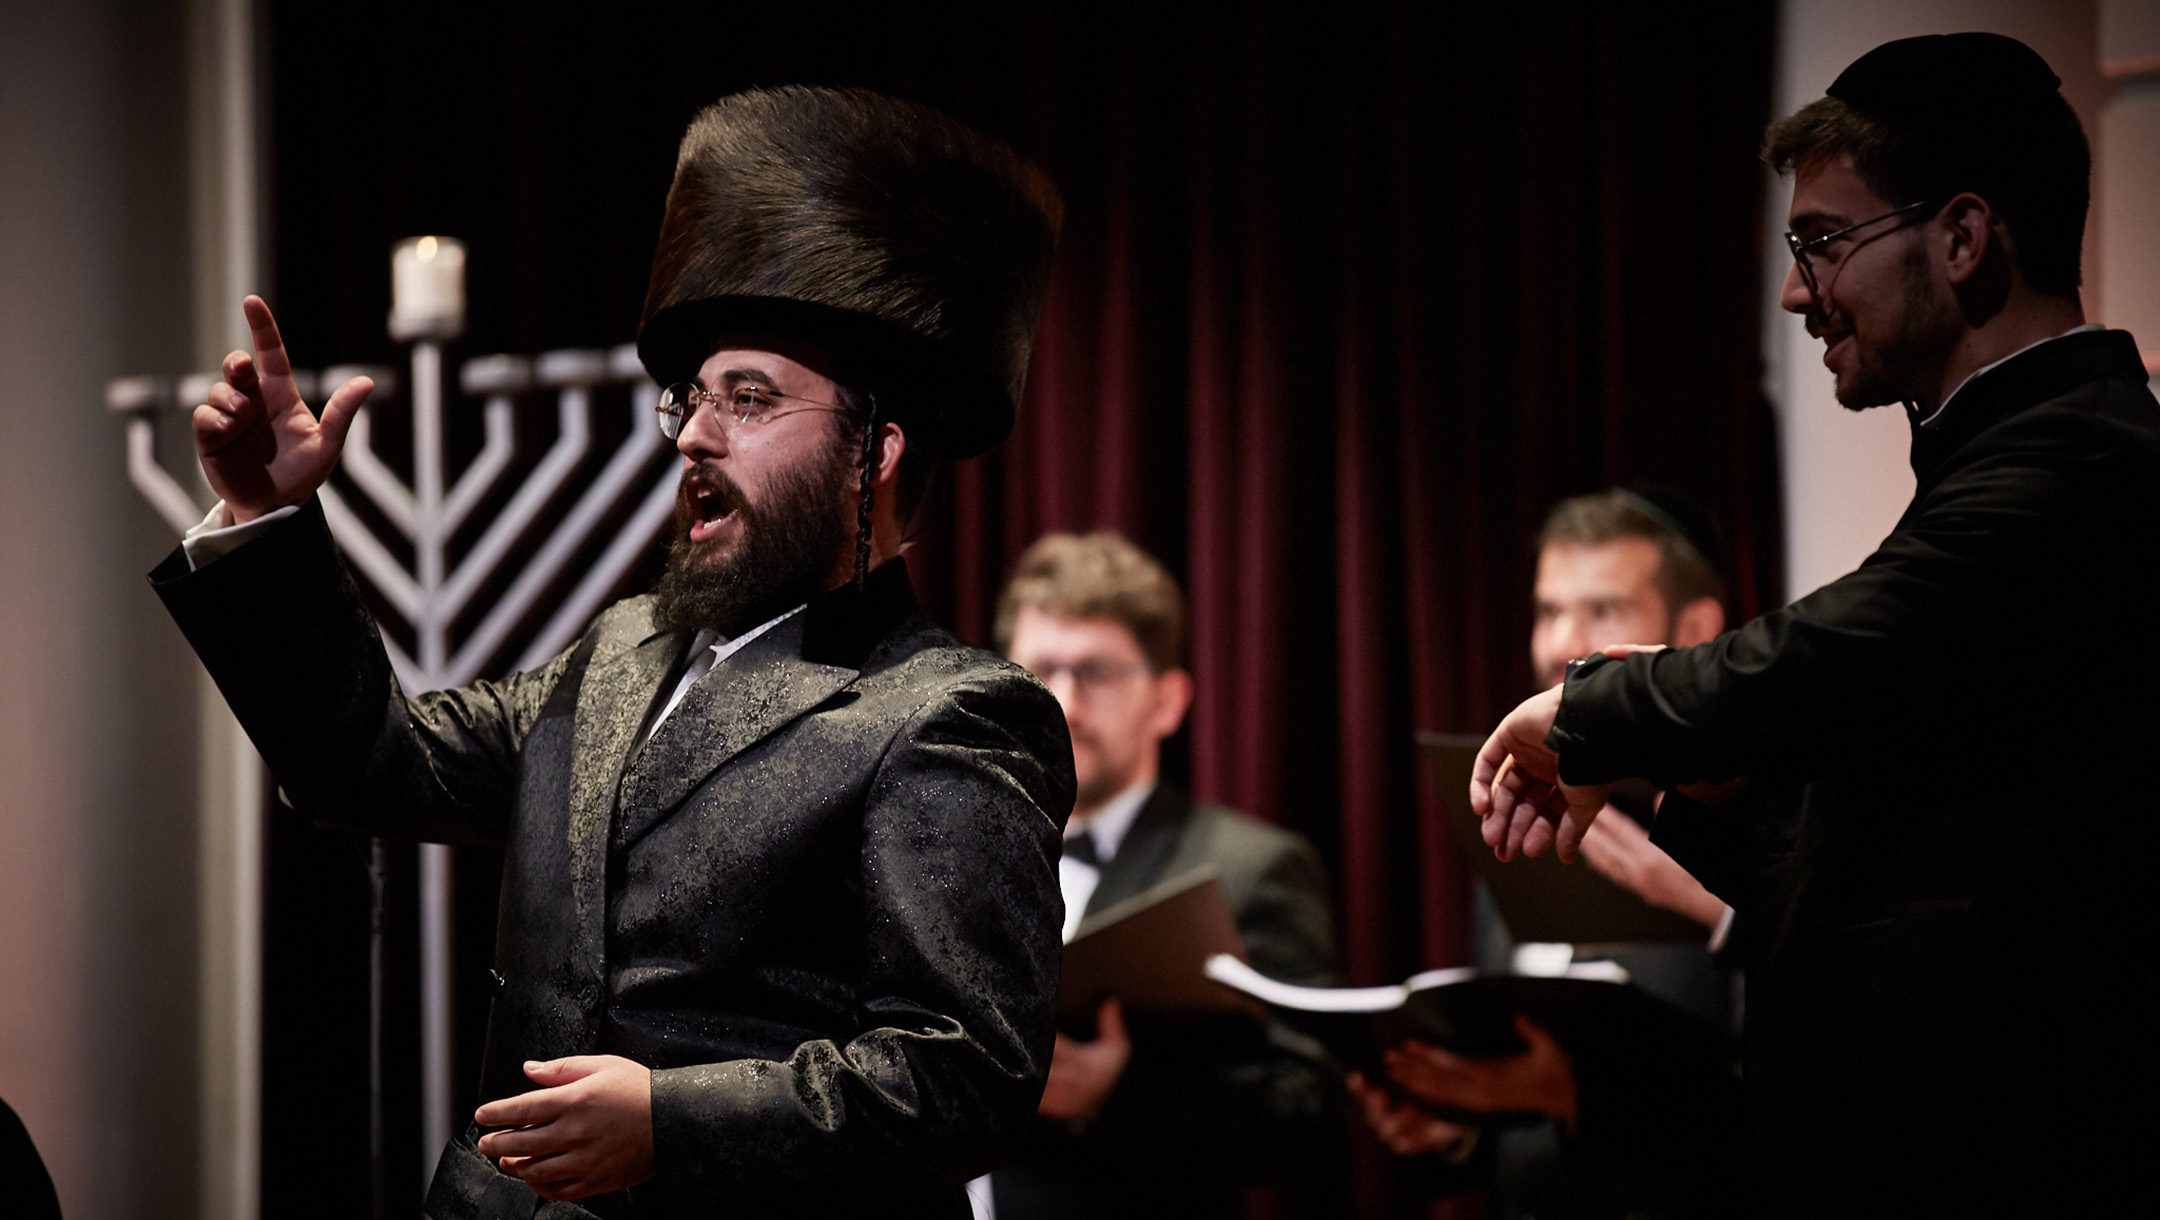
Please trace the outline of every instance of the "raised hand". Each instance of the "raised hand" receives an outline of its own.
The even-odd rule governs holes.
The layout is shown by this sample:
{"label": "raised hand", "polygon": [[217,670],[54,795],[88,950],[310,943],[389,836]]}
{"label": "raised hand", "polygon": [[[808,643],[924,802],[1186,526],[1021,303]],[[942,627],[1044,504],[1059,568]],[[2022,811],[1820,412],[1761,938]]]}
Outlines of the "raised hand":
{"label": "raised hand", "polygon": [[1522,854],[1537,856],[1556,844],[1561,860],[1572,863],[1584,834],[1606,802],[1606,785],[1576,787],[1560,784],[1557,755],[1543,744],[1561,705],[1561,687],[1555,687],[1531,697],[1509,714],[1482,747],[1473,768],[1470,790],[1471,807],[1482,818],[1481,836],[1504,862]]}
{"label": "raised hand", "polygon": [[631,1187],[650,1179],[655,1172],[650,1069],[617,1055],[576,1056],[524,1065],[526,1075],[544,1088],[487,1103],[475,1112],[475,1121],[484,1126],[508,1126],[514,1130],[488,1132],[477,1143],[479,1153],[499,1160],[501,1172],[522,1179],[543,1199],[572,1200]]}
{"label": "raised hand", "polygon": [[211,489],[224,501],[237,524],[278,508],[306,500],[326,480],[339,455],[353,416],[373,388],[372,379],[356,376],[335,389],[317,418],[300,399],[292,379],[292,369],[274,318],[261,298],[250,294],[242,303],[256,353],[235,350],[222,363],[222,380],[211,389],[206,402],[195,407],[191,420],[199,457]]}

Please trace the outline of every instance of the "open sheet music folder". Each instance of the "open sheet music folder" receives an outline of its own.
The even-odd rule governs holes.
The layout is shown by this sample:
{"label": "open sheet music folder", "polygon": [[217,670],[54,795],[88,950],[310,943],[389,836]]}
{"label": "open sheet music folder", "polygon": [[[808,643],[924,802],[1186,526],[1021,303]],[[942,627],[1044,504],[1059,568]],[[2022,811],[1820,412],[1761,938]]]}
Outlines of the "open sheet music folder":
{"label": "open sheet music folder", "polygon": [[1605,879],[1586,863],[1562,864],[1554,852],[1502,863],[1480,836],[1480,822],[1467,801],[1473,763],[1484,738],[1421,732],[1418,736],[1419,751],[1432,769],[1437,792],[1453,834],[1490,893],[1511,937],[1518,942],[1559,942],[1575,944],[1634,942],[1706,942],[1708,930],[1690,918],[1647,904],[1636,895]]}
{"label": "open sheet music folder", "polygon": [[1201,1015],[1260,1014],[1260,1006],[1247,997],[1206,977],[1205,962],[1218,953],[1242,961],[1245,950],[1215,871],[1205,868],[1177,876],[1086,919],[1064,949],[1058,1008],[1061,1028],[1091,1028],[1095,1009],[1106,996],[1118,996],[1127,1011]]}
{"label": "open sheet music folder", "polygon": [[1549,1030],[1564,1047],[1596,1046],[1634,1048],[1626,1053],[1666,1055],[1729,1054],[1730,1037],[1696,1016],[1624,982],[1624,972],[1605,962],[1581,963],[1557,977],[1480,973],[1471,968],[1428,971],[1397,985],[1360,988],[1308,988],[1264,978],[1242,961],[1223,955],[1207,962],[1208,976],[1261,1000],[1284,1024],[1319,1041],[1345,1067],[1378,1079],[1384,1075],[1379,1053],[1412,1038],[1468,1056],[1507,1055],[1526,1049],[1513,1023],[1519,1012]]}

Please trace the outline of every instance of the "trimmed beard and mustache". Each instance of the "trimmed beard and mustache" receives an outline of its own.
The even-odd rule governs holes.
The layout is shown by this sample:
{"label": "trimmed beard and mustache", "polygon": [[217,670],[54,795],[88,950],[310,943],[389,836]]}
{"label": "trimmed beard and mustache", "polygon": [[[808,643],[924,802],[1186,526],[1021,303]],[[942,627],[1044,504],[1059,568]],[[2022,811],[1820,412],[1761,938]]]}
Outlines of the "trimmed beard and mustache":
{"label": "trimmed beard and mustache", "polygon": [[[837,436],[825,451],[775,476],[761,502],[752,502],[711,458],[684,472],[679,488],[665,570],[655,585],[654,623],[661,631],[712,630],[729,639],[805,602],[824,591],[834,571],[851,550],[856,526],[849,490],[859,477],[844,437]],[[692,541],[689,530],[702,511],[716,516],[734,511],[738,525],[730,554],[721,551],[727,540]]]}
{"label": "trimmed beard and mustache", "polygon": [[1808,332],[1818,338],[1835,328],[1854,336],[1854,368],[1848,383],[1836,392],[1840,405],[1854,413],[1915,398],[1913,383],[1918,368],[1954,343],[1959,322],[1957,302],[1938,296],[1931,281],[1929,259],[1924,245],[1911,240],[1899,257],[1899,306],[1878,329],[1886,330],[1861,343],[1849,320],[1819,311],[1807,315]]}

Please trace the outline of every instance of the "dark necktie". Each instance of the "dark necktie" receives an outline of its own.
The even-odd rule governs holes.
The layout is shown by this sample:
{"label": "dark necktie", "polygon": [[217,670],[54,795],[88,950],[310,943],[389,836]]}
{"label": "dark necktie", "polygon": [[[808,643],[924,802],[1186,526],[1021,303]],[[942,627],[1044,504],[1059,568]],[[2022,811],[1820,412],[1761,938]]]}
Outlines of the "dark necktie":
{"label": "dark necktie", "polygon": [[1103,867],[1092,833],[1083,831],[1063,839],[1063,857],[1099,870]]}

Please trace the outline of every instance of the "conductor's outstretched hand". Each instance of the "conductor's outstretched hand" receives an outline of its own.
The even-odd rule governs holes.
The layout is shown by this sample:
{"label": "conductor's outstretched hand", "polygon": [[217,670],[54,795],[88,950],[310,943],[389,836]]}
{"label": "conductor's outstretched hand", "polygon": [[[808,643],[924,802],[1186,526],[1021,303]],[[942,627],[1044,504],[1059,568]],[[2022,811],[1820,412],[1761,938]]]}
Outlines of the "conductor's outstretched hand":
{"label": "conductor's outstretched hand", "polygon": [[291,365],[272,314],[262,298],[250,294],[242,303],[256,352],[234,351],[224,359],[221,381],[212,387],[206,402],[193,408],[192,427],[200,461],[212,490],[224,501],[237,525],[283,506],[306,501],[326,479],[336,462],[354,415],[375,385],[368,377],[352,377],[330,394],[318,419],[301,399],[294,384]]}
{"label": "conductor's outstretched hand", "polygon": [[1471,809],[1482,819],[1481,835],[1501,860],[1512,860],[1519,854],[1536,856],[1555,845],[1562,861],[1573,862],[1585,833],[1606,802],[1607,785],[1576,787],[1559,782],[1557,755],[1544,745],[1560,706],[1561,688],[1556,686],[1525,701],[1507,716],[1482,747],[1473,768],[1470,790]]}

